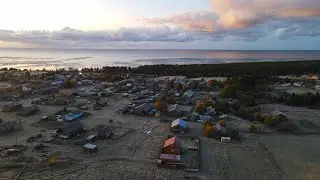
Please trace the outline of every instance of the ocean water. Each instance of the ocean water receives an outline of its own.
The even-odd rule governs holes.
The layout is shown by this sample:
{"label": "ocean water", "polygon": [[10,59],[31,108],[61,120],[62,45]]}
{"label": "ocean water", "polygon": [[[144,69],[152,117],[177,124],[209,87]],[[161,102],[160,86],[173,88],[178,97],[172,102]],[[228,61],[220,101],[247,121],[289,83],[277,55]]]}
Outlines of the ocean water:
{"label": "ocean water", "polygon": [[0,68],[9,67],[24,69],[40,69],[44,68],[48,69],[65,68],[101,67],[106,66],[128,66],[135,67],[141,65],[164,64],[211,64],[224,63],[247,62],[276,61],[314,60],[320,60],[320,51],[232,51],[210,50],[141,50],[143,49],[135,50],[129,49],[107,50],[79,49],[0,49]]}

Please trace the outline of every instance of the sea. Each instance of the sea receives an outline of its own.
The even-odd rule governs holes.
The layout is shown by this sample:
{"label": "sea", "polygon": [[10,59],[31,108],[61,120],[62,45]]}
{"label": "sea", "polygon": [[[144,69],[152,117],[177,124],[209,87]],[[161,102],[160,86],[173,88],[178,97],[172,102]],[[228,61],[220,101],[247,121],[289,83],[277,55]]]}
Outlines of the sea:
{"label": "sea", "polygon": [[0,68],[7,68],[30,69],[34,70],[39,69],[79,68],[90,67],[117,66],[137,67],[143,65],[168,64],[211,64],[230,63],[253,62],[290,61],[313,60],[320,60],[320,51],[266,51],[248,50],[244,51],[234,50],[171,50],[137,49],[53,49],[18,49],[0,49]]}

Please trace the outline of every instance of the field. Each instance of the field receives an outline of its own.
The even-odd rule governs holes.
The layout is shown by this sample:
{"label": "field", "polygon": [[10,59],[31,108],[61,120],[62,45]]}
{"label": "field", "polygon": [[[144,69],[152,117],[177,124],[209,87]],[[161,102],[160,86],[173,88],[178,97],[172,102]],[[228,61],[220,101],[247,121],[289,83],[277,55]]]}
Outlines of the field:
{"label": "field", "polygon": [[[0,112],[0,116],[6,120],[13,120],[20,119],[23,124],[23,130],[11,133],[5,136],[0,136],[1,146],[19,144],[27,145],[28,149],[20,153],[16,156],[7,156],[0,159],[0,179],[6,180],[14,178],[23,170],[20,179],[125,179],[183,179],[187,173],[183,170],[174,170],[158,168],[156,165],[159,153],[165,139],[170,132],[170,123],[159,123],[156,118],[127,115],[120,115],[114,111],[122,107],[127,103],[127,99],[122,99],[116,96],[107,102],[113,106],[108,106],[100,111],[88,111],[93,114],[83,120],[86,131],[79,136],[72,139],[60,142],[44,143],[47,147],[39,151],[33,151],[33,147],[41,142],[40,141],[49,137],[53,131],[52,124],[39,123],[40,117],[54,113],[62,108],[58,106],[49,106],[39,105],[40,113],[30,117],[18,117],[15,112],[9,113]],[[81,145],[77,145],[76,140],[83,139],[88,136],[93,128],[100,124],[108,125],[112,125],[114,129],[114,135],[111,139],[94,142],[100,148],[96,153],[88,154],[84,153]],[[47,159],[52,152],[57,152],[57,165],[51,167],[47,165]],[[27,143],[26,139],[31,136],[40,132],[45,136],[35,142]],[[185,149],[195,142],[186,137],[181,140]],[[197,154],[192,151],[187,153],[186,160],[195,159]],[[189,133],[198,135],[197,127],[202,125],[195,123],[195,129]],[[194,168],[195,163],[191,161],[190,168]],[[27,100],[23,102],[26,104],[32,100]],[[110,124],[109,120],[114,120]]]}
{"label": "field", "polygon": [[283,176],[287,179],[296,180],[300,179],[309,180],[320,179],[320,170],[319,153],[320,149],[319,145],[320,137],[318,136],[310,136],[304,137],[289,135],[282,136],[268,136],[262,137],[262,140],[270,150],[281,168],[283,172]]}
{"label": "field", "polygon": [[[182,146],[185,151],[184,160],[189,169],[195,169],[200,166],[200,171],[192,173],[181,170],[160,168],[156,166],[156,161],[164,141],[169,133],[170,123],[160,123],[157,118],[128,115],[120,115],[114,111],[126,105],[128,100],[119,96],[114,96],[108,100],[108,106],[99,111],[88,110],[92,115],[83,120],[86,132],[70,140],[57,143],[44,143],[47,147],[39,151],[33,151],[33,147],[39,144],[44,139],[50,137],[55,125],[39,122],[41,117],[59,111],[63,107],[39,105],[40,113],[30,117],[18,117],[15,112],[7,113],[0,112],[0,117],[6,120],[22,120],[23,130],[11,133],[5,136],[0,136],[0,146],[19,144],[27,145],[28,149],[13,156],[5,156],[0,158],[0,179],[6,180],[13,179],[20,173],[20,179],[123,179],[169,179],[176,180],[188,178],[208,180],[251,179],[257,180],[266,179],[288,179],[292,180],[299,179],[319,179],[319,149],[317,145],[320,139],[315,135],[301,136],[285,134],[277,134],[273,132],[268,135],[260,135],[250,134],[245,131],[250,123],[244,120],[233,118],[232,122],[234,126],[245,129],[241,133],[242,141],[240,142],[234,140],[230,143],[222,143],[217,139],[203,137],[202,124],[198,123],[188,123],[189,133],[176,135],[182,140]],[[276,108],[288,115],[290,121],[294,122],[301,126],[305,133],[318,132],[315,128],[319,126],[320,111],[316,110],[279,105],[274,104]],[[97,125],[111,125],[114,129],[114,135],[111,139],[95,141],[99,149],[96,153],[88,154],[84,153],[81,145],[77,145],[76,141],[89,135]],[[52,151],[57,153],[57,165],[48,167],[47,160]],[[44,133],[44,137],[32,143],[27,143],[26,138],[40,132]],[[195,138],[200,137],[200,152],[194,151],[187,148],[196,146]],[[22,100],[25,105],[32,100]],[[0,149],[0,154],[4,153]]]}
{"label": "field", "polygon": [[277,109],[282,112],[288,117],[289,121],[294,123],[299,127],[300,133],[304,134],[315,133],[320,133],[320,110],[316,109],[311,109],[302,107],[298,107],[288,106],[277,104],[272,104],[271,106],[275,107]]}

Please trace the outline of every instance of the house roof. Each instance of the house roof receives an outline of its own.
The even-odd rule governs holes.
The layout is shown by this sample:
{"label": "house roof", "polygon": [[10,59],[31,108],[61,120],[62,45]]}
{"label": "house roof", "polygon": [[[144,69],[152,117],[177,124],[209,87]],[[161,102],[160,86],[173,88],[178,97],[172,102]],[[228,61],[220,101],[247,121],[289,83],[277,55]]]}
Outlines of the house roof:
{"label": "house roof", "polygon": [[165,141],[163,148],[164,146],[164,148],[174,144],[175,145],[178,147],[182,146],[181,145],[181,144],[180,140],[175,137],[173,137]]}
{"label": "house roof", "polygon": [[222,131],[220,132],[226,133],[226,128],[220,125],[221,124],[216,124],[215,127],[217,131]]}
{"label": "house roof", "polygon": [[87,149],[94,149],[98,146],[93,144],[88,143],[83,146],[83,147]]}
{"label": "house roof", "polygon": [[183,111],[181,112],[186,111],[191,111],[192,110],[192,106],[184,106],[176,104],[172,105],[169,105],[168,108],[168,112],[172,111],[176,111],[180,112]]}
{"label": "house roof", "polygon": [[175,119],[177,120],[172,121],[172,123],[171,127],[174,127],[178,125],[182,127],[182,128],[186,128],[187,126],[187,125],[186,121],[184,121],[180,119]]}
{"label": "house roof", "polygon": [[79,121],[75,121],[75,122],[68,124],[58,130],[64,135],[66,135],[77,132],[81,129],[83,128],[83,124]]}
{"label": "house roof", "polygon": [[62,117],[67,121],[71,121],[79,118],[83,116],[83,115],[82,111],[81,113],[73,113],[65,115]]}
{"label": "house roof", "polygon": [[272,116],[277,116],[281,115],[286,116],[285,114],[277,110],[275,110],[270,113]]}

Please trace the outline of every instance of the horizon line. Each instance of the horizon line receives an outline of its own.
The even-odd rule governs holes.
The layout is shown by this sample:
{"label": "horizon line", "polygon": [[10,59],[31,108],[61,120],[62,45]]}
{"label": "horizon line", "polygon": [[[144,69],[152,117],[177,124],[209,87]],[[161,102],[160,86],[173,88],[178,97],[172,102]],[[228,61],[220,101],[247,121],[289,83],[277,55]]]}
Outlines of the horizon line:
{"label": "horizon line", "polygon": [[33,48],[15,47],[0,47],[0,49],[13,49],[17,50],[22,49],[22,50],[33,49],[53,50],[174,50],[172,51],[179,50],[190,50],[209,51],[320,51],[320,49],[213,49],[205,48],[201,49],[193,48],[195,49],[181,48],[182,49],[176,48],[153,48]]}

